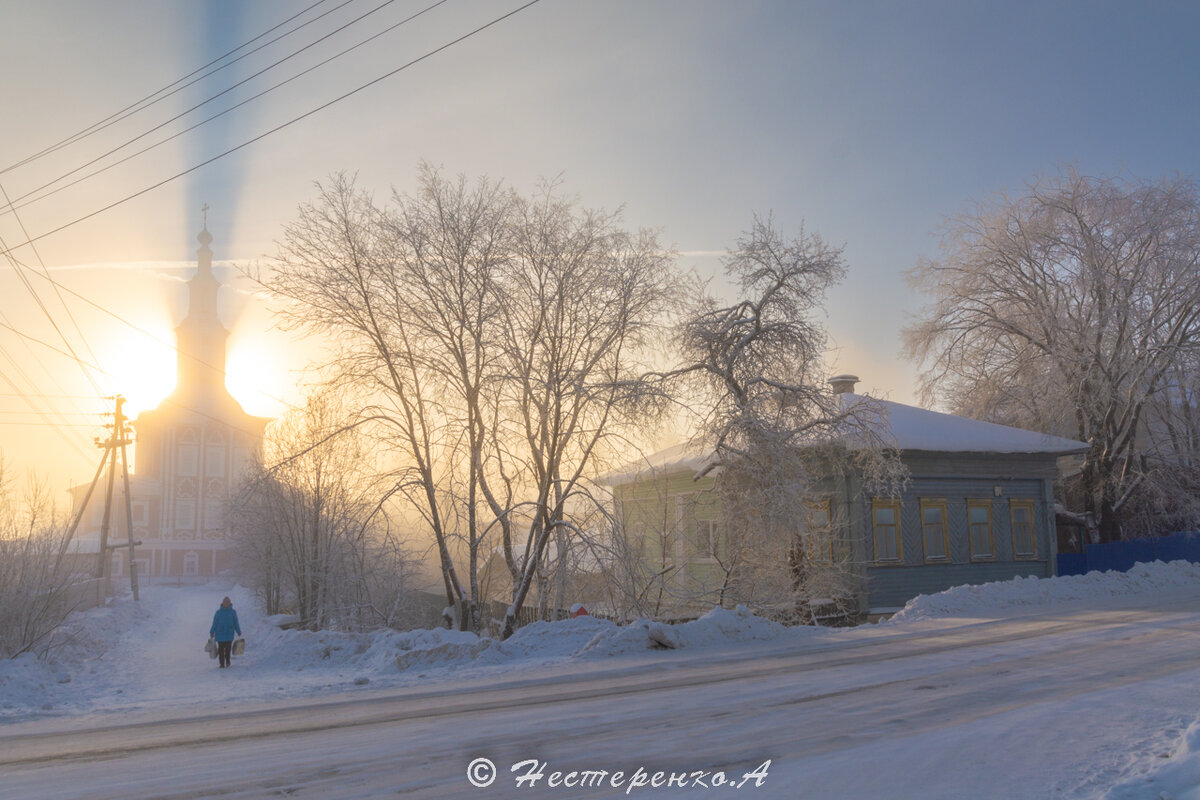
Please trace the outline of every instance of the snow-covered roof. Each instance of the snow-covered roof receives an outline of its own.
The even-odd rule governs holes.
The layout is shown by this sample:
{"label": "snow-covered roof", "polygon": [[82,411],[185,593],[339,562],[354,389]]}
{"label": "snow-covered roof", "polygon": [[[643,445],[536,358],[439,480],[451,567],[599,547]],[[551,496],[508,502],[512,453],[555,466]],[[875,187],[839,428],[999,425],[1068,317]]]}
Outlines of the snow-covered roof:
{"label": "snow-covered roof", "polygon": [[882,417],[887,430],[881,432],[889,443],[901,450],[910,451],[1050,454],[1063,455],[1084,452],[1089,448],[1086,443],[1074,440],[930,410],[891,401],[848,393],[841,395],[843,408],[851,409],[858,403],[869,403],[871,408]]}
{"label": "snow-covered roof", "polygon": [[[1085,452],[1089,445],[1079,441],[930,410],[900,403],[844,392],[840,395],[843,408],[851,409],[860,402],[874,424],[880,425],[879,434],[888,445],[903,451],[1067,455]],[[655,474],[689,470],[698,472],[713,461],[712,453],[694,443],[684,443],[659,451],[602,477],[602,482],[611,485],[625,483]]]}
{"label": "snow-covered roof", "polygon": [[708,466],[714,458],[711,451],[694,442],[683,442],[641,458],[617,470],[602,476],[600,482],[609,485],[620,484],[657,474],[688,470],[698,472]]}

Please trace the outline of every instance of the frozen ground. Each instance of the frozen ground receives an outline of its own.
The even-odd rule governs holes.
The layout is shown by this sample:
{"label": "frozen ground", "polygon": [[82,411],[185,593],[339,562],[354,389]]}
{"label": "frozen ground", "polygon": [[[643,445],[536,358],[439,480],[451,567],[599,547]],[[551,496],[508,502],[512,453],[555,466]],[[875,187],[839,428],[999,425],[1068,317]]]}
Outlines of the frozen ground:
{"label": "frozen ground", "polygon": [[[281,631],[256,613],[247,593],[237,587],[145,588],[140,604],[122,600],[72,619],[73,638],[45,662],[28,657],[0,663],[0,797],[362,797],[380,796],[599,797],[624,795],[629,786],[549,787],[550,770],[648,770],[745,773],[772,759],[764,785],[742,789],[764,797],[1013,797],[1200,798],[1200,566],[1177,563],[1140,565],[1131,572],[964,587],[914,601],[890,623],[847,630],[787,629],[740,611],[721,611],[679,627],[640,622],[623,628],[590,618],[529,626],[504,643],[450,631],[345,635]],[[212,613],[225,593],[232,595],[250,646],[229,670],[218,670],[202,651]],[[469,762],[485,755],[501,766],[496,783],[475,790],[465,778]],[[551,763],[539,785],[517,787],[509,767],[529,757]],[[729,792],[694,784],[660,791],[708,797]],[[629,794],[654,794],[649,785]]]}

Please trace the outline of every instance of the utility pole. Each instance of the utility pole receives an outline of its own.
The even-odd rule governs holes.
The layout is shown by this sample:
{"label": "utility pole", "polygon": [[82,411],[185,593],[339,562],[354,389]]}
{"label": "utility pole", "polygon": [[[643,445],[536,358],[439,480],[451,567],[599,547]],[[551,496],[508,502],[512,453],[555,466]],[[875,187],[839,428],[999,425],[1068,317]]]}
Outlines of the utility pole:
{"label": "utility pole", "polygon": [[[104,451],[97,471],[63,543],[59,556],[60,561],[87,508],[96,486],[106,466],[108,470],[105,495],[105,504],[100,533],[99,551],[95,577],[102,581],[103,598],[107,598],[110,590],[110,551],[128,547],[129,553],[130,582],[133,599],[140,600],[134,547],[142,542],[133,539],[131,494],[126,451],[126,447],[133,442],[126,425],[128,420],[123,413],[124,398],[117,394],[111,436],[106,440],[96,440],[96,445]],[[120,454],[125,500],[126,544],[108,545],[108,536],[112,519],[112,509],[118,450]]]}
{"label": "utility pole", "polygon": [[[131,492],[126,449],[132,440],[126,427],[127,418],[123,415],[123,405],[126,399],[119,395],[115,397],[112,464],[115,472],[116,458],[115,448],[120,446],[120,452],[125,500],[125,515],[127,542],[124,546],[128,547],[129,569],[131,591],[134,601],[139,600],[137,565],[135,558],[135,542],[133,537]],[[110,476],[110,502],[111,503],[112,480]]]}

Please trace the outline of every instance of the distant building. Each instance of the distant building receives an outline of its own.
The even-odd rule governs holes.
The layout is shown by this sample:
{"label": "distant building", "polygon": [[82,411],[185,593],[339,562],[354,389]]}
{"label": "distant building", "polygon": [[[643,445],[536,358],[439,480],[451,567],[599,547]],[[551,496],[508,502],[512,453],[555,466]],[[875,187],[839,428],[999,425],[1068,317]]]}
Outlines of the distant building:
{"label": "distant building", "polygon": [[[188,314],[176,329],[178,357],[176,389],[155,409],[140,413],[135,421],[134,466],[130,491],[134,538],[143,543],[134,550],[140,579],[182,578],[201,579],[217,575],[233,566],[228,540],[227,509],[243,470],[260,447],[267,418],[248,415],[225,387],[226,344],[229,333],[219,319],[218,308],[219,283],[212,271],[211,235],[206,227],[200,232],[196,273],[188,283]],[[98,487],[80,523],[77,538],[81,551],[97,552],[104,509],[102,486]],[[123,488],[117,479],[109,538],[110,545],[126,541]],[[128,550],[113,550],[110,573],[115,580],[127,575]],[[88,484],[72,488],[76,511],[86,495]]]}

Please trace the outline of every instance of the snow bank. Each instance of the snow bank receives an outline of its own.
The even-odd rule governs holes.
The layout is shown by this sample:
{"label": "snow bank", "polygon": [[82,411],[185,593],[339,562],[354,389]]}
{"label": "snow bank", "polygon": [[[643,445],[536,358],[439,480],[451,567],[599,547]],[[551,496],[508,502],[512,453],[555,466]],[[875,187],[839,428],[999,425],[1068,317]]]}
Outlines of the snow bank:
{"label": "snow bank", "polygon": [[921,595],[909,601],[903,609],[892,617],[892,622],[909,622],[938,618],[989,615],[1007,609],[1091,600],[1120,595],[1144,594],[1195,586],[1200,582],[1200,565],[1183,561],[1157,562],[1139,563],[1127,572],[1091,572],[1083,575],[1048,578],[1018,577],[1008,581],[955,587],[934,595]]}
{"label": "snow bank", "polygon": [[149,611],[131,601],[116,601],[108,607],[98,607],[75,613],[53,634],[46,657],[41,659],[28,652],[14,659],[0,660],[0,717],[29,709],[50,710],[54,705],[55,696],[64,694],[73,683],[100,687],[111,690],[119,675],[113,675],[105,663],[106,657],[125,633],[145,621]]}
{"label": "snow bank", "polygon": [[775,640],[785,637],[800,637],[819,632],[816,628],[787,628],[777,623],[757,616],[742,605],[733,610],[715,608],[697,620],[675,625],[670,625],[649,620],[638,620],[629,625],[601,631],[575,654],[581,657],[600,657],[613,656],[651,649],[697,649],[717,647],[730,643]]}
{"label": "snow bank", "polygon": [[[695,621],[674,625],[644,619],[623,626],[591,616],[527,625],[503,642],[469,633],[444,629],[363,633],[316,632],[279,628],[284,619],[259,616],[254,611],[251,593],[243,588],[151,586],[144,590],[140,604],[126,598],[72,616],[56,635],[55,645],[44,660],[28,655],[0,663],[0,719],[153,706],[226,705],[231,702],[347,690],[362,686],[402,686],[471,671],[477,676],[665,651],[691,652],[758,645],[803,646],[817,638],[850,640],[886,632],[875,625],[864,629],[789,628],[757,616],[744,607],[713,610]],[[904,625],[938,618],[1003,616],[1006,609],[1074,602],[1098,602],[1107,597],[1200,586],[1200,566],[1183,562],[1138,564],[1130,573],[1110,573],[965,586],[912,600],[889,625]],[[213,609],[224,593],[233,596],[248,643],[246,654],[234,659],[233,670],[222,670],[218,683],[216,666],[202,651]]]}
{"label": "snow bank", "polygon": [[1200,800],[1200,721],[1194,723],[1186,730],[1176,751],[1168,757],[1157,757],[1146,773],[1129,779],[1114,786],[1103,795],[1103,800]]}

